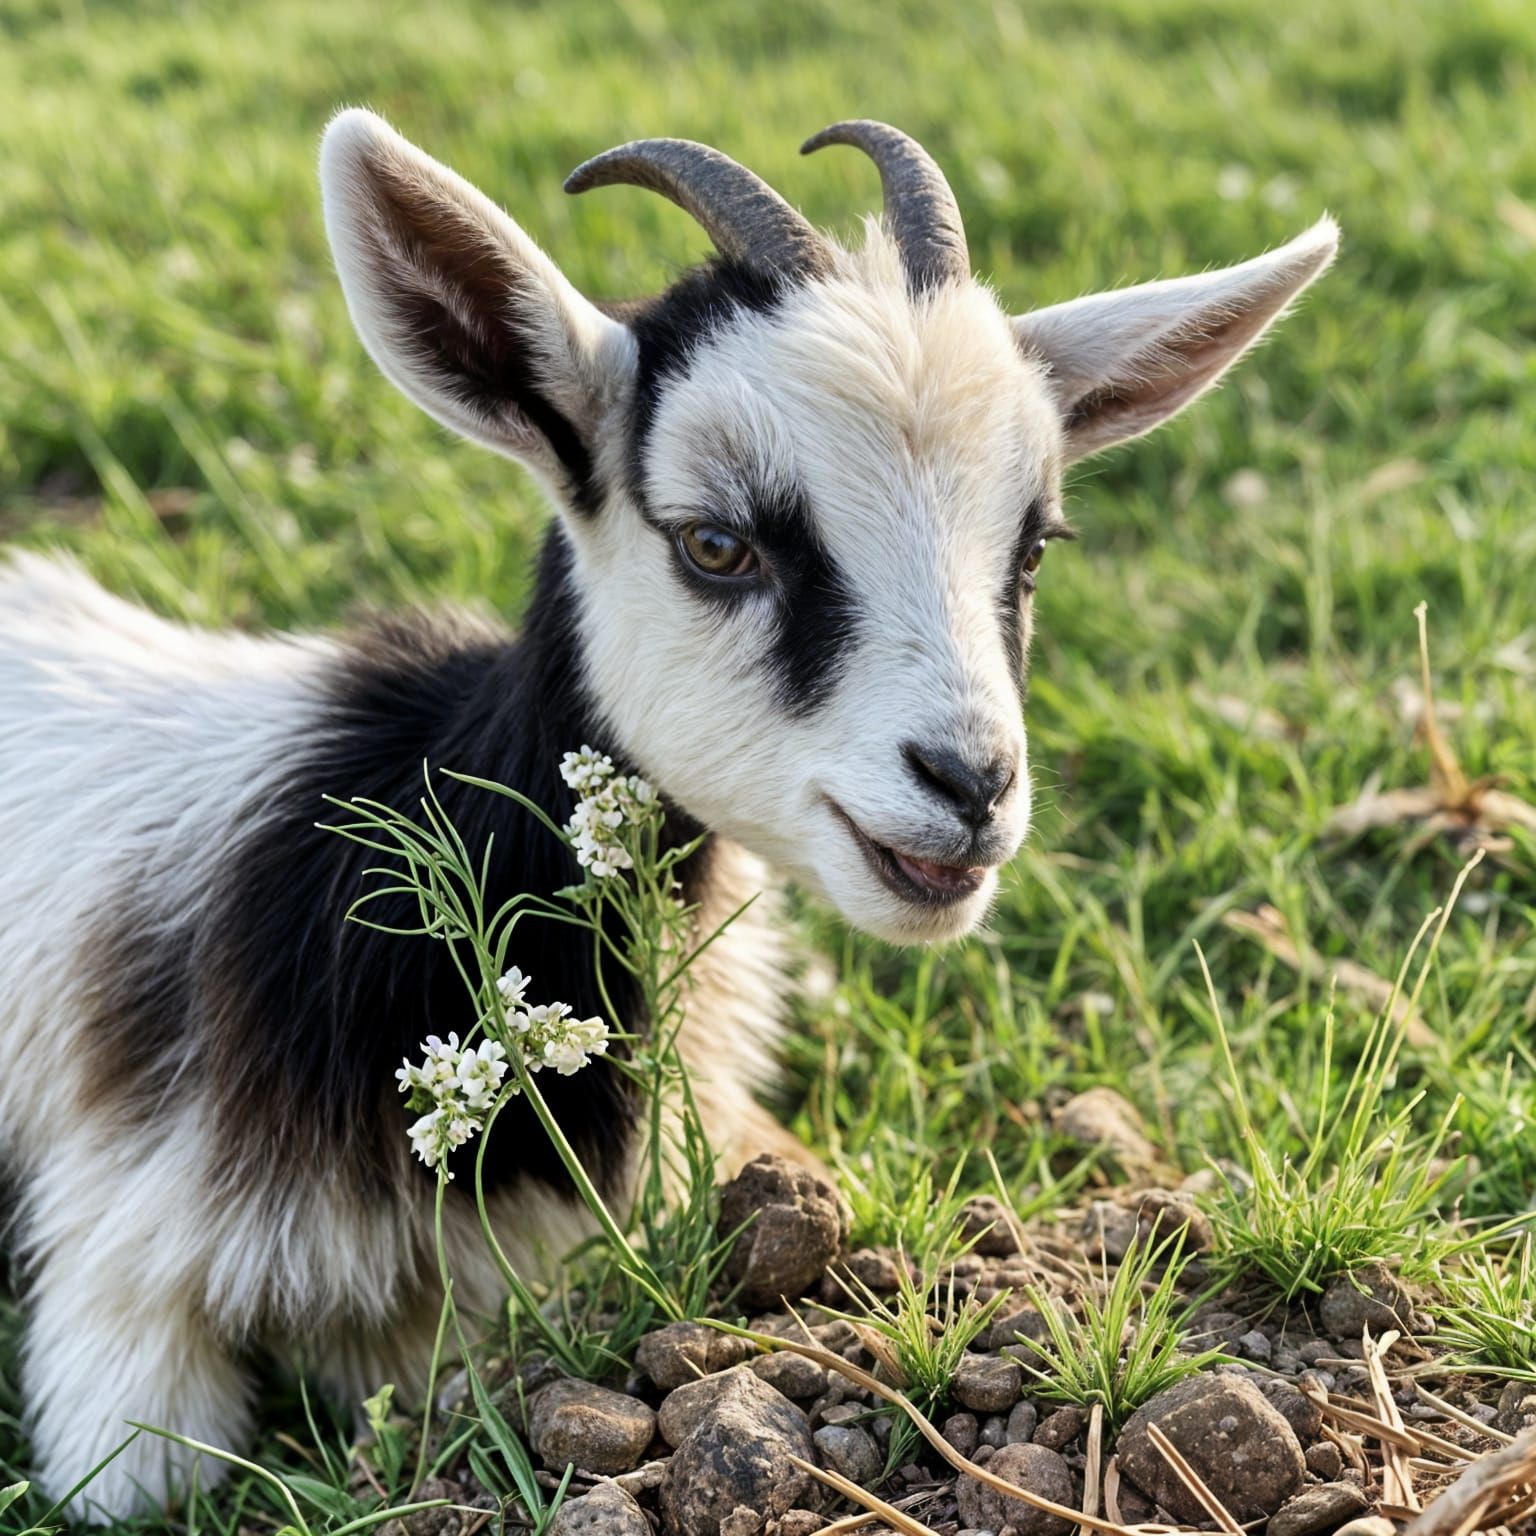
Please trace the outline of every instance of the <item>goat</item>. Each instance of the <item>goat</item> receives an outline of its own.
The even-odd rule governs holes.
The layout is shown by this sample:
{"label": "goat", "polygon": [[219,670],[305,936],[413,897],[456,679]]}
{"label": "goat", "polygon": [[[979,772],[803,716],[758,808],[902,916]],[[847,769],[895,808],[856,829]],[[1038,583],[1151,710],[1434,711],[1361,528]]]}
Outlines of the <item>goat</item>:
{"label": "goat", "polygon": [[[397,618],[326,638],[209,634],[164,621],[110,596],[65,560],[18,553],[0,568],[0,1043],[0,1157],[19,1194],[15,1234],[27,1289],[23,1387],[43,1487],[64,1491],[140,1420],[229,1447],[249,1433],[251,1357],[298,1348],[327,1387],[354,1400],[386,1380],[420,1393],[440,1304],[432,1236],[433,1179],[411,1162],[393,1070],[427,1032],[459,1022],[467,1005],[441,945],[392,940],[343,920],[369,856],[318,826],[327,794],[409,804],[424,761],[507,782],[559,815],[571,802],[556,773],[562,751],[590,741],[647,775],[663,793],[671,837],[708,836],[685,869],[709,925],[777,873],[827,900],[856,927],[900,944],[952,939],[980,922],[1031,815],[1022,706],[1036,582],[1047,543],[1070,532],[1060,507],[1063,467],[1151,428],[1207,389],[1332,260],[1338,231],[1327,217],[1282,249],[1229,269],[1087,297],[1011,318],[973,274],[956,200],[932,158],[899,130],[865,120],[832,126],[804,146],[856,145],[879,167],[885,208],[857,250],[833,244],[760,179],[718,151],[682,140],[640,140],[589,160],[566,190],[630,183],[665,195],[704,226],[717,255],[653,299],[613,306],[588,301],[502,209],[360,109],[330,123],[320,158],[326,228],[356,330],[387,378],[447,427],[529,467],[555,506],[520,636],[467,617]],[[785,966],[774,909],[758,905],[705,955],[681,1045],[723,1161],[788,1144],[753,1094],[771,1076]],[[513,1261],[525,1265],[581,1235],[579,1211],[538,1126],[512,1106],[486,1154],[493,1220]],[[494,832],[493,894],[557,890],[575,874],[570,855],[510,801],[443,783],[444,801],[475,850]],[[607,1062],[549,1086],[556,1115],[609,1188],[622,1188],[636,1106]],[[172,1498],[198,1458],[142,1435],[81,1496],[99,1518]],[[547,924],[518,963],[581,1013],[599,1013],[586,947]],[[499,1293],[469,1202],[448,1200],[446,1239],[460,1304],[490,1311]],[[621,991],[617,1027],[644,1026]]]}

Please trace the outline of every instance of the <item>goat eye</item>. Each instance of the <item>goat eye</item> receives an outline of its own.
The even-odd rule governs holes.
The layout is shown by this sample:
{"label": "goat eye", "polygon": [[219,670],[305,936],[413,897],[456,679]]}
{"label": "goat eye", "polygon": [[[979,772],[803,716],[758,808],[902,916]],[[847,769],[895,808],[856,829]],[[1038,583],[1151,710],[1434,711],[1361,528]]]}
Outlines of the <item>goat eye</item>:
{"label": "goat eye", "polygon": [[704,574],[715,577],[742,577],[754,573],[758,564],[756,553],[749,544],[719,526],[697,521],[682,529],[678,536],[678,544],[688,562]]}
{"label": "goat eye", "polygon": [[1032,575],[1039,569],[1046,550],[1046,541],[1042,540],[1034,544],[1025,557],[1023,564],[1023,571],[1028,575]]}

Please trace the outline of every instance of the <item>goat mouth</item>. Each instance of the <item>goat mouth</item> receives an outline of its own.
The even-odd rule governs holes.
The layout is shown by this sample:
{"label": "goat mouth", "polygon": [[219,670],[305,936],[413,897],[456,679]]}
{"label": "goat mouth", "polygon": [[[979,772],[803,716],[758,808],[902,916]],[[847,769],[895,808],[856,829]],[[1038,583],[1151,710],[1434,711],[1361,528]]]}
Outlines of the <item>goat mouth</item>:
{"label": "goat mouth", "polygon": [[989,872],[986,866],[948,864],[920,857],[878,842],[863,830],[836,802],[829,800],[828,804],[847,829],[873,871],[887,889],[907,902],[932,907],[953,905],[975,895],[982,887]]}

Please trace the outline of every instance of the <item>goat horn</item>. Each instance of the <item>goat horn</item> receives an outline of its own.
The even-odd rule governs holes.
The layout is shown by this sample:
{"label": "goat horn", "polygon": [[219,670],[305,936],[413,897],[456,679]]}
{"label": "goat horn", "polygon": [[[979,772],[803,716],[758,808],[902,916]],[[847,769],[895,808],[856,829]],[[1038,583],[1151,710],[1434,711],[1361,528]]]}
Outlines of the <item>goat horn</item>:
{"label": "goat horn", "polygon": [[886,219],[902,258],[911,288],[918,290],[972,274],[960,209],[945,176],[930,155],[910,136],[887,124],[865,119],[837,122],[811,137],[800,148],[807,155],[833,143],[859,148],[875,162],[881,178]]}
{"label": "goat horn", "polygon": [[718,150],[689,140],[659,138],[635,141],[604,152],[580,165],[563,184],[567,193],[578,194],[600,186],[631,184],[659,193],[685,210],[703,227],[721,255],[754,268],[794,275],[816,275],[830,268],[831,249],[808,221],[759,177]]}

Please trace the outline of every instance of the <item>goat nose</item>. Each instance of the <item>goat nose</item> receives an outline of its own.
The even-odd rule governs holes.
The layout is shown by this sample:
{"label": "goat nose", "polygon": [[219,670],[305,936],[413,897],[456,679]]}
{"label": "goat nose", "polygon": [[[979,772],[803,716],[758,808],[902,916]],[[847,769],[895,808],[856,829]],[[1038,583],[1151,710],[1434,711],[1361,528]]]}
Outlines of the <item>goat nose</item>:
{"label": "goat nose", "polygon": [[917,779],[952,804],[968,824],[978,829],[991,821],[998,803],[1013,785],[1017,771],[1017,757],[1008,754],[1000,755],[978,767],[950,749],[928,747],[909,742],[901,749],[909,767]]}

